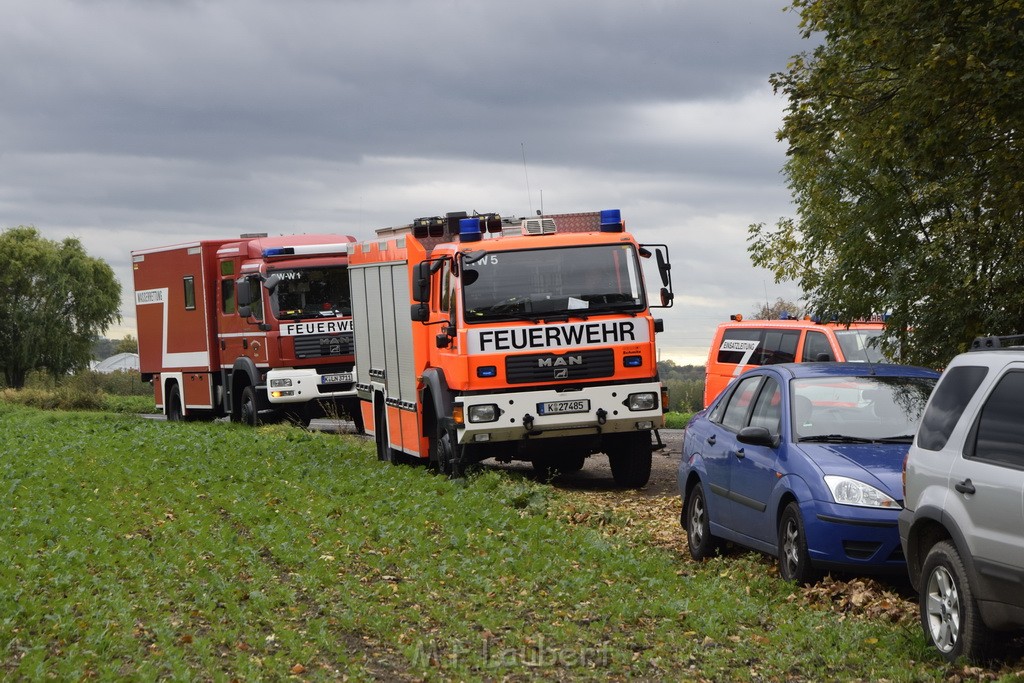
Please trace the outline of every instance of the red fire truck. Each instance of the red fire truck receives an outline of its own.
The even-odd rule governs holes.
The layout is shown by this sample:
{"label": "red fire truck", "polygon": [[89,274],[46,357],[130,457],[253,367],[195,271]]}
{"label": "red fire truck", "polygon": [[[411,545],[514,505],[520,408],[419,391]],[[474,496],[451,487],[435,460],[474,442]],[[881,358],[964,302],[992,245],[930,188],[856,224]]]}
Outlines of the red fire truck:
{"label": "red fire truck", "polygon": [[463,212],[415,220],[411,226],[378,230],[379,239],[349,245],[357,366],[357,388],[367,432],[374,434],[380,459],[424,458],[449,476],[459,476],[467,465],[489,458],[528,460],[543,473],[575,471],[594,453],[607,453],[615,481],[625,487],[642,487],[650,477],[653,432],[663,425],[666,393],[657,376],[655,338],[662,322],[652,317],[640,260],[655,255],[661,278],[661,306],[673,303],[667,246],[638,244],[625,230],[617,209],[596,213],[554,215],[514,222],[493,214],[469,217]]}
{"label": "red fire truck", "polygon": [[354,389],[354,363],[351,310],[347,269],[347,249],[354,237],[326,234],[287,236],[244,235],[235,239],[205,240],[132,252],[141,372],[144,380],[152,381],[156,404],[171,420],[210,419],[227,415],[234,421],[253,424],[285,417],[304,425],[329,410],[349,411],[361,432],[362,426]]}

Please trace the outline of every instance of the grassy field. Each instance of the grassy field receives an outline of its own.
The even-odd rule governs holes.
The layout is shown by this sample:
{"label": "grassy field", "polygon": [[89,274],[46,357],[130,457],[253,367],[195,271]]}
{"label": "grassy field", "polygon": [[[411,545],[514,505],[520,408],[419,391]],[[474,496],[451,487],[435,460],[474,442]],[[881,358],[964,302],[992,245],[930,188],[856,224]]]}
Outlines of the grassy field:
{"label": "grassy field", "polygon": [[635,509],[663,510],[653,522],[639,525],[625,506],[585,492],[566,492],[505,472],[488,471],[454,483],[420,468],[378,464],[371,443],[354,437],[309,433],[286,425],[253,430],[230,424],[173,424],[108,413],[62,413],[0,402],[0,668],[7,678],[89,678],[336,679],[613,679],[801,680],[808,679],[916,680],[982,678],[1013,673],[943,665],[925,646],[916,623],[883,612],[859,617],[805,600],[756,554],[734,555],[697,565],[658,538],[681,535],[672,501],[647,501]]}

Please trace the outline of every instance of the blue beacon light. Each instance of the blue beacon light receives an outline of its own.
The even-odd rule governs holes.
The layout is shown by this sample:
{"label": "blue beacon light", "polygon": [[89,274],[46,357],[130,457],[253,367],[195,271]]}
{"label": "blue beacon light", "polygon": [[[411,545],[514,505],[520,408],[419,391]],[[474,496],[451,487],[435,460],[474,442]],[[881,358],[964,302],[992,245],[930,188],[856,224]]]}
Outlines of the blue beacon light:
{"label": "blue beacon light", "polygon": [[624,228],[622,222],[620,209],[608,209],[600,211],[600,232],[622,232]]}
{"label": "blue beacon light", "polygon": [[480,219],[477,217],[460,219],[459,226],[460,242],[472,242],[481,240],[482,236],[480,224]]}

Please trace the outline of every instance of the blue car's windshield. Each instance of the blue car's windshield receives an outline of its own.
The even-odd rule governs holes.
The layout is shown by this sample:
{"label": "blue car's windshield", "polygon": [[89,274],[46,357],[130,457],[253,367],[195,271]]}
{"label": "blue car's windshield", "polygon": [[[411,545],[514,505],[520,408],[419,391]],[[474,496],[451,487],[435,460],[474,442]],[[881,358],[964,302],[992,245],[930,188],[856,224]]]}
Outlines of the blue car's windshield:
{"label": "blue car's windshield", "polygon": [[793,432],[797,441],[845,442],[850,443],[883,440],[910,442],[915,434],[928,398],[936,379],[923,378],[863,376],[859,377],[835,377],[794,379],[790,386],[793,411]]}

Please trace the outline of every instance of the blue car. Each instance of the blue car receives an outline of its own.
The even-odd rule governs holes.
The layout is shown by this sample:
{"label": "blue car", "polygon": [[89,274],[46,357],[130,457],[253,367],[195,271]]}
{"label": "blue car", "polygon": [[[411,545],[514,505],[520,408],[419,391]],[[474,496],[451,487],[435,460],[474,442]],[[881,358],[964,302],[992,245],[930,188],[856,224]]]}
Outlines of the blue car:
{"label": "blue car", "polygon": [[814,582],[827,568],[864,572],[906,572],[896,521],[902,505],[902,465],[939,372],[916,367],[859,363],[792,363],[758,367],[740,375],[703,411],[696,414],[686,426],[679,475],[682,503],[681,523],[687,532],[690,555],[699,561],[715,553],[725,540],[777,556],[782,578],[800,583]]}

